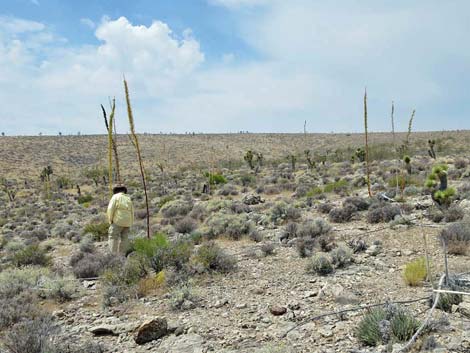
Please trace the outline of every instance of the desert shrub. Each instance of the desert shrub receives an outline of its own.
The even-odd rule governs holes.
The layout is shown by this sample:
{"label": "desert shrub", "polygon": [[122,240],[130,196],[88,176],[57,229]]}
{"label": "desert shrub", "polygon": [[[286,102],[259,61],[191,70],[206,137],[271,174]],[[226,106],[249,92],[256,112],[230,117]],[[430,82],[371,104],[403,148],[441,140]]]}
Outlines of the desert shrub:
{"label": "desert shrub", "polygon": [[455,161],[455,168],[458,169],[465,169],[467,167],[468,163],[466,159],[460,158]]}
{"label": "desert shrub", "polygon": [[334,266],[338,268],[342,268],[346,266],[351,262],[353,253],[352,250],[345,246],[338,246],[338,247],[332,250],[330,254],[331,258],[331,261]]}
{"label": "desert shrub", "polygon": [[265,243],[261,246],[261,250],[264,256],[269,256],[274,254],[274,251],[275,247],[273,243],[269,242],[270,243]]}
{"label": "desert shrub", "polygon": [[280,238],[281,241],[285,239],[287,240],[290,239],[296,238],[298,234],[299,227],[298,223],[292,222],[289,222],[283,229]]}
{"label": "desert shrub", "polygon": [[153,257],[159,248],[166,248],[168,245],[168,239],[164,234],[160,233],[156,233],[154,236],[149,239],[147,238],[138,238],[134,239],[133,245],[132,247],[134,251],[138,254],[143,256],[149,259]]}
{"label": "desert shrub", "polygon": [[420,188],[414,185],[412,185],[405,187],[405,189],[403,191],[404,195],[407,196],[414,196],[420,194],[421,190]]}
{"label": "desert shrub", "polygon": [[336,223],[344,223],[350,221],[352,217],[357,210],[355,206],[349,204],[344,207],[331,209],[328,216],[330,221]]}
{"label": "desert shrub", "polygon": [[178,216],[185,216],[191,211],[193,207],[193,203],[191,201],[179,200],[173,200],[175,201],[170,201],[166,203],[161,207],[160,211],[165,218],[172,218]]}
{"label": "desert shrub", "polygon": [[367,220],[369,223],[373,223],[388,222],[392,221],[395,217],[401,213],[399,207],[395,205],[379,203],[374,205],[369,210],[367,216]]}
{"label": "desert shrub", "polygon": [[199,204],[194,205],[194,206],[189,214],[190,217],[194,219],[199,221],[203,221],[207,216],[207,214],[208,214],[204,205],[200,204]]}
{"label": "desert shrub", "polygon": [[179,271],[183,270],[186,264],[188,263],[192,252],[193,246],[192,242],[182,239],[170,242],[167,246],[163,247],[157,248],[155,253],[151,259],[151,266],[157,273],[169,267],[174,267]]}
{"label": "desert shrub", "polygon": [[343,205],[343,207],[345,207],[349,204],[353,205],[358,211],[363,211],[368,209],[370,205],[370,203],[367,199],[360,197],[356,196],[354,197],[348,197],[344,200]]}
{"label": "desert shrub", "polygon": [[369,346],[376,346],[383,342],[383,337],[382,339],[383,334],[381,328],[381,323],[386,321],[387,316],[385,310],[382,308],[375,308],[367,311],[367,312],[359,323],[356,331],[356,335],[359,341],[363,344]]}
{"label": "desert shrub", "polygon": [[353,253],[359,253],[364,251],[367,250],[367,245],[365,241],[361,239],[353,239],[348,242],[348,246],[352,249]]}
{"label": "desert shrub", "polygon": [[93,199],[94,198],[90,195],[82,195],[77,198],[77,201],[79,204],[83,204],[91,202]]}
{"label": "desert shrub", "polygon": [[90,253],[91,253],[95,251],[95,245],[92,237],[89,237],[87,236],[80,240],[79,249],[81,252]]}
{"label": "desert shrub", "polygon": [[295,244],[296,246],[296,250],[298,254],[301,258],[303,258],[311,256],[314,247],[315,247],[316,243],[314,239],[304,238],[299,238]]}
{"label": "desert shrub", "polygon": [[87,253],[80,252],[73,254],[70,260],[70,264],[72,267],[72,271],[76,278],[92,278],[97,277],[103,273],[107,269],[114,266],[118,263],[122,262],[122,258],[113,254],[91,253]]}
{"label": "desert shrub", "polygon": [[[447,293],[441,293],[436,308],[446,312],[451,313],[452,312],[452,308],[454,305],[458,305],[463,301],[463,297],[461,294]],[[449,288],[452,290],[458,290],[458,288]],[[433,297],[433,301],[434,303],[434,299]]]}
{"label": "desert shrub", "polygon": [[30,288],[35,287],[38,285],[41,279],[49,274],[48,270],[44,268],[30,267],[24,267],[22,268],[10,268],[0,272],[0,298],[13,297]]}
{"label": "desert shrub", "polygon": [[326,202],[319,204],[317,208],[320,213],[324,214],[328,214],[330,212],[333,207],[334,206],[330,203]]}
{"label": "desert shrub", "polygon": [[299,219],[301,216],[300,210],[291,205],[288,204],[283,201],[274,204],[270,211],[270,218],[273,223],[278,224],[287,221],[291,221]]}
{"label": "desert shrub", "polygon": [[48,277],[44,278],[41,284],[41,289],[40,293],[41,297],[48,299],[52,299],[57,301],[61,303],[68,301],[72,299],[74,294],[78,291],[76,284],[73,278],[69,277],[64,277],[56,276],[54,277]]}
{"label": "desert shrub", "polygon": [[46,250],[38,245],[34,243],[33,245],[29,245],[13,254],[12,259],[12,263],[17,267],[28,266],[32,265],[41,266],[48,266],[51,262],[51,258],[47,254]]}
{"label": "desert shrub", "polygon": [[6,297],[0,297],[0,305],[2,309],[0,312],[0,329],[10,327],[23,319],[27,317],[32,318],[40,314],[40,311],[36,303],[37,298],[34,294],[29,291],[24,291],[14,296]]}
{"label": "desert shrub", "polygon": [[306,196],[311,198],[315,198],[321,195],[323,195],[323,189],[321,187],[317,186],[312,188],[306,193]]}
{"label": "desert shrub", "polygon": [[254,227],[250,229],[249,236],[250,240],[251,240],[258,243],[262,241],[264,238],[262,234],[255,228]]}
{"label": "desert shrub", "polygon": [[470,226],[466,223],[454,223],[442,230],[440,235],[442,240],[446,243],[448,253],[456,255],[463,255],[467,253],[470,243]]}
{"label": "desert shrub", "polygon": [[330,224],[322,218],[318,217],[312,220],[307,220],[301,224],[298,230],[297,234],[301,237],[306,238],[306,237],[315,238],[321,235],[329,233],[332,229]]}
{"label": "desert shrub", "polygon": [[206,178],[208,178],[210,184],[212,185],[225,184],[227,183],[227,179],[222,174],[216,173],[212,173],[206,172],[205,175]]}
{"label": "desert shrub", "polygon": [[444,221],[447,222],[455,222],[462,219],[464,217],[465,213],[463,209],[459,206],[455,204],[452,204],[445,212]]}
{"label": "desert shrub", "polygon": [[179,233],[187,234],[192,232],[197,228],[197,224],[193,219],[189,217],[185,217],[177,222],[175,225],[175,230]]}
{"label": "desert shrub", "polygon": [[406,284],[410,286],[416,286],[422,283],[422,281],[427,277],[427,272],[426,261],[424,257],[422,257],[407,264],[406,264],[403,275]]}
{"label": "desert shrub", "polygon": [[101,222],[99,223],[89,223],[85,226],[83,231],[83,235],[90,234],[92,235],[95,240],[100,241],[106,239],[108,235],[109,224],[106,222]]}
{"label": "desert shrub", "polygon": [[232,214],[227,214],[219,212],[215,214],[208,219],[207,224],[209,228],[209,237],[214,238],[220,236],[225,235],[234,240],[238,240],[244,235],[248,235],[252,229],[253,225],[245,214],[236,215]]}
{"label": "desert shrub", "polygon": [[329,258],[324,254],[319,253],[315,255],[314,255],[307,265],[307,272],[310,273],[315,273],[319,275],[324,276],[329,274],[333,272],[333,267],[331,262]]}
{"label": "desert shrub", "polygon": [[429,209],[426,215],[427,218],[436,223],[440,223],[444,219],[445,215],[444,214],[440,209],[436,207],[433,207]]}
{"label": "desert shrub", "polygon": [[349,187],[349,185],[348,181],[344,179],[340,179],[340,180],[326,184],[324,187],[324,192],[328,193],[333,192],[338,193],[346,191]]}
{"label": "desert shrub", "polygon": [[227,196],[231,195],[234,196],[239,194],[238,190],[237,189],[234,185],[230,184],[226,184],[219,190],[218,194],[223,196]]}
{"label": "desert shrub", "polygon": [[395,338],[400,341],[408,341],[414,334],[420,325],[420,322],[414,318],[414,316],[401,309],[396,311],[396,313],[391,320],[390,324],[392,333]]}
{"label": "desert shrub", "polygon": [[179,286],[173,289],[170,294],[170,307],[174,310],[186,310],[191,309],[195,307],[195,303],[198,299],[196,295],[192,289],[188,284],[184,284],[186,285]]}
{"label": "desert shrub", "polygon": [[376,346],[380,344],[385,344],[389,342],[400,341],[400,342],[409,340],[416,331],[420,324],[412,315],[400,307],[393,305],[389,305],[384,308],[376,308],[368,310],[360,322],[356,330],[356,335],[361,343],[368,346]]}
{"label": "desert shrub", "polygon": [[225,273],[234,270],[236,266],[236,262],[235,258],[225,253],[216,243],[212,242],[206,242],[201,245],[197,250],[194,259],[196,263],[202,266],[203,270],[210,271],[220,272]]}
{"label": "desert shrub", "polygon": [[45,353],[49,352],[50,343],[50,337],[54,335],[58,332],[58,327],[52,318],[48,315],[44,315],[36,318],[23,320],[14,325],[6,334],[3,341],[3,346],[8,353]]}

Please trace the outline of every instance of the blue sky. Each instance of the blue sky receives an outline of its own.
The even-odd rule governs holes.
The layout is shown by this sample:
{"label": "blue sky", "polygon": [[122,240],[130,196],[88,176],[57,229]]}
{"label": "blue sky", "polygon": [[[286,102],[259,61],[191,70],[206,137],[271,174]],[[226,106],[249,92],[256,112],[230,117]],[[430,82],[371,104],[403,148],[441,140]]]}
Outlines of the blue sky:
{"label": "blue sky", "polygon": [[427,0],[383,2],[370,0],[317,1],[313,0],[144,0],[137,1],[112,0],[3,0],[0,7],[0,129],[8,134],[96,133],[104,133],[98,104],[107,102],[108,96],[117,96],[119,131],[127,131],[121,78],[124,73],[129,82],[138,130],[150,132],[232,132],[243,130],[258,132],[301,132],[305,119],[310,132],[362,131],[362,97],[365,86],[368,90],[370,126],[373,131],[390,131],[390,101],[395,101],[398,130],[405,130],[412,110],[416,109],[415,130],[470,129],[470,95],[466,86],[470,78],[469,3],[463,0],[447,2]]}

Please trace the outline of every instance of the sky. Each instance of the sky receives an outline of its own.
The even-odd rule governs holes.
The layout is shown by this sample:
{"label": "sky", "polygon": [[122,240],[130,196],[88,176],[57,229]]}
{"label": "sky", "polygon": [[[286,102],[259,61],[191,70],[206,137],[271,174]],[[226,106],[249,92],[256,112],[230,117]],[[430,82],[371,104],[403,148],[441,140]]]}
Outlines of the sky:
{"label": "sky", "polygon": [[116,97],[117,132],[128,132],[128,126],[122,77],[128,80],[137,131],[150,133],[221,132],[302,132],[306,121],[307,132],[360,132],[363,128],[363,94],[367,87],[369,127],[373,131],[391,131],[390,109],[394,100],[396,129],[406,131],[411,112],[416,109],[413,130],[449,130],[470,129],[470,40],[469,2],[464,0],[438,1],[434,0],[394,1],[359,0],[85,0],[0,0],[0,130],[8,135],[67,134],[105,134],[100,104],[109,109],[109,97]]}

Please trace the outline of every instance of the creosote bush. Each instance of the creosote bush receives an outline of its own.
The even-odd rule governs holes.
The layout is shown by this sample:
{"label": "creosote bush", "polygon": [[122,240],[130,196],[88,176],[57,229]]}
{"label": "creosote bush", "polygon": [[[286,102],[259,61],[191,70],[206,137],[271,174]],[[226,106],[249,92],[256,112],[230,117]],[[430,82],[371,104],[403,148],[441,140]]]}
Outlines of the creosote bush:
{"label": "creosote bush", "polygon": [[406,265],[404,271],[403,275],[406,284],[410,286],[417,286],[421,284],[426,278],[427,274],[426,261],[424,257],[418,259],[411,262]]}
{"label": "creosote bush", "polygon": [[392,204],[378,203],[371,206],[368,212],[367,217],[367,222],[372,223],[389,222],[395,219],[396,216],[400,215],[400,207]]}
{"label": "creosote bush", "polygon": [[338,268],[342,268],[347,266],[347,265],[351,263],[352,259],[352,255],[353,253],[351,249],[343,245],[341,245],[336,248],[332,250],[330,254],[332,262],[333,265]]}

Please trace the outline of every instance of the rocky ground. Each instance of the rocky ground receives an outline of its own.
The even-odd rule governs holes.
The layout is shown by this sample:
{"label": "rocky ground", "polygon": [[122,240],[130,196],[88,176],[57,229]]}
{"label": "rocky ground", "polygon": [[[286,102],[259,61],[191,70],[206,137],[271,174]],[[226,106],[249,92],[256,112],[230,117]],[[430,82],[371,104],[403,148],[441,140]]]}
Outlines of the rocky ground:
{"label": "rocky ground", "polygon": [[[414,301],[402,305],[411,316],[423,321],[429,312],[433,286],[427,281],[409,287],[404,280],[405,265],[428,254],[431,263],[430,280],[435,287],[444,270],[444,253],[441,240],[442,231],[455,224],[464,229],[470,222],[470,166],[465,154],[440,156],[436,161],[418,152],[422,142],[417,143],[409,177],[403,162],[375,159],[371,165],[373,198],[368,198],[364,163],[336,155],[311,167],[298,155],[297,165],[293,166],[278,146],[270,157],[268,145],[263,147],[265,163],[255,170],[243,163],[243,136],[234,140],[222,135],[212,147],[233,144],[240,155],[228,160],[229,151],[217,160],[210,158],[210,174],[195,164],[161,169],[153,158],[151,143],[156,137],[147,135],[146,144],[152,233],[165,234],[170,241],[187,240],[192,243],[190,259],[183,265],[188,274],[183,287],[175,286],[168,278],[138,295],[119,300],[119,286],[133,288],[175,270],[169,266],[159,273],[148,271],[136,282],[112,286],[117,292],[109,294],[109,270],[117,273],[132,260],[132,254],[114,263],[107,255],[105,212],[108,194],[105,172],[96,182],[82,170],[95,167],[104,146],[99,138],[85,137],[97,149],[84,153],[71,153],[74,137],[63,146],[56,140],[53,146],[59,150],[55,157],[24,165],[28,140],[18,140],[20,153],[11,153],[8,160],[17,164],[3,184],[4,188],[0,196],[0,282],[0,352],[44,353],[123,352],[201,353],[399,352],[405,341],[389,340],[387,344],[367,348],[358,338],[357,327],[368,311],[360,307],[388,302]],[[464,296],[461,302],[452,306],[447,312],[436,310],[424,334],[420,336],[412,351],[470,352],[470,296]],[[27,305],[32,303],[44,313],[51,313],[61,332],[53,334],[70,345],[86,342],[100,344],[100,348],[14,351],[3,344],[10,337],[25,341],[33,333],[17,330],[23,322],[33,321],[39,314]],[[422,186],[434,165],[448,165],[449,184],[456,189],[456,195],[443,211],[431,200],[429,190]],[[145,205],[138,174],[130,173],[125,178],[136,207],[136,222],[131,232],[134,241],[145,237]],[[196,261],[197,250],[214,240],[223,255],[234,260],[235,268],[226,271],[204,268]],[[333,258],[334,249],[350,248],[351,254],[344,266],[334,265],[331,274],[313,273],[307,269],[318,254]],[[451,275],[470,271],[470,233],[457,240],[461,254],[449,253],[448,264]],[[47,185],[38,178],[43,162],[53,164],[52,181]],[[213,173],[223,180],[212,186],[209,195],[200,192]],[[248,136],[251,144],[274,143],[271,135]],[[191,154],[202,154],[205,136],[196,136]],[[395,177],[405,179],[403,197],[396,194]],[[192,137],[187,135],[176,142],[173,151],[179,151]],[[175,307],[175,300],[185,288],[192,292]],[[454,133],[458,148],[464,145],[466,134]],[[75,184],[80,184],[82,196],[91,196],[85,200],[78,199]],[[340,137],[348,140],[353,152],[356,135]],[[132,158],[123,151],[123,165],[131,165]],[[376,210],[392,216],[386,219],[376,219]],[[69,179],[66,187],[58,186],[62,177]],[[302,252],[301,243],[314,244]],[[14,200],[10,200],[8,190],[14,190]],[[295,226],[300,230],[293,235],[289,231]],[[358,241],[366,246],[355,251]],[[302,138],[299,134],[295,143],[301,146]],[[293,136],[283,135],[284,144]]]}

